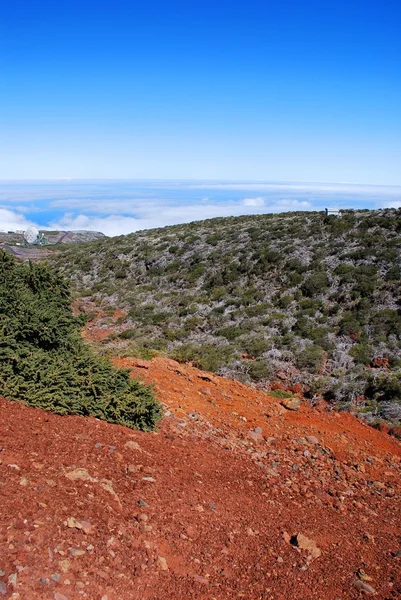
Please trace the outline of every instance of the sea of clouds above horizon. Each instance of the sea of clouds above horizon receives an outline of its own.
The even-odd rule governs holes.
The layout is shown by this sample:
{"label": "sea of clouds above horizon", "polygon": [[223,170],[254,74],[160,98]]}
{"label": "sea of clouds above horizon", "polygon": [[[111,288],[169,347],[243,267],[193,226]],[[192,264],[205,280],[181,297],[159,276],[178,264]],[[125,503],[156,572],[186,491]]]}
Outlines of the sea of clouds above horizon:
{"label": "sea of clouds above horizon", "polygon": [[33,181],[0,181],[0,230],[22,230],[33,224],[41,229],[76,230],[87,230],[100,231],[109,236],[115,236],[137,231],[217,217],[322,210],[326,207],[359,209],[396,208],[401,207],[401,186],[379,186],[343,183],[337,184],[325,183],[242,181],[102,180],[37,180]]}

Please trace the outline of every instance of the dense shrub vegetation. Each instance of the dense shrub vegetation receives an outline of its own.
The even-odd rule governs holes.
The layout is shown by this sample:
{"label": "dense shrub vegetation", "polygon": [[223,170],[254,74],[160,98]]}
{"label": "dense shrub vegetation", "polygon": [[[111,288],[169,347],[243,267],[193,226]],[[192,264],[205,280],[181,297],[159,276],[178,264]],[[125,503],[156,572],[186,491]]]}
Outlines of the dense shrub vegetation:
{"label": "dense shrub vegetation", "polygon": [[79,331],[83,321],[72,314],[70,307],[70,294],[66,283],[46,266],[18,263],[10,256],[0,249],[0,394],[8,398],[22,400],[26,403],[62,414],[92,415],[113,423],[119,423],[133,428],[152,429],[161,415],[160,407],[149,388],[131,379],[126,371],[114,369],[107,360],[96,355],[80,338]]}
{"label": "dense shrub vegetation", "polygon": [[[55,259],[60,269],[72,279],[75,293],[102,306],[124,308],[127,315],[122,324],[128,331],[109,343],[136,353],[161,352],[182,360],[192,360],[199,365],[226,375],[267,384],[279,372],[284,372],[291,383],[302,383],[345,407],[359,405],[372,417],[385,416],[389,403],[393,406],[391,413],[401,416],[399,388],[401,359],[400,249],[401,245],[401,210],[384,209],[376,211],[346,211],[339,217],[310,212],[217,219],[131,234],[69,249]],[[382,359],[389,368],[386,383],[382,379],[382,369],[375,368],[375,359]]]}

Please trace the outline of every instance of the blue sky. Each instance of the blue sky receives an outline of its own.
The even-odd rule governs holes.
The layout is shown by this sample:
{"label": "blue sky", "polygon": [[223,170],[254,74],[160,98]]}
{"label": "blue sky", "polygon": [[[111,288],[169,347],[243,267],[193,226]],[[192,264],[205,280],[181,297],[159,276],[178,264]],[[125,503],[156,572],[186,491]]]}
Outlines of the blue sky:
{"label": "blue sky", "polygon": [[65,3],[35,1],[3,0],[0,21],[0,179],[109,178],[143,178],[353,182],[401,186],[401,3],[394,0],[333,2],[311,1],[264,2],[200,1],[96,2],[72,0]]}

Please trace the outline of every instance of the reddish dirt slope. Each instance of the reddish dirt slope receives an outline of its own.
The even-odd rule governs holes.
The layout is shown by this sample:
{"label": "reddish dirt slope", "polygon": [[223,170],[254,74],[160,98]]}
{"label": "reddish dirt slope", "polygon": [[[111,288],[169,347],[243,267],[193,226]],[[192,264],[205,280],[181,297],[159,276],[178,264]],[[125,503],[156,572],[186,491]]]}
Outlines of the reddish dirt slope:
{"label": "reddish dirt slope", "polygon": [[240,384],[168,360],[156,359],[151,362],[128,359],[115,361],[131,369],[134,375],[153,383],[167,411],[157,434],[145,434],[83,417],[60,417],[0,399],[0,598],[72,600],[199,599],[346,600],[371,594],[380,599],[393,600],[401,596],[400,470],[401,446],[397,441],[360,423],[355,417],[302,406],[299,412],[286,411],[278,400]]}

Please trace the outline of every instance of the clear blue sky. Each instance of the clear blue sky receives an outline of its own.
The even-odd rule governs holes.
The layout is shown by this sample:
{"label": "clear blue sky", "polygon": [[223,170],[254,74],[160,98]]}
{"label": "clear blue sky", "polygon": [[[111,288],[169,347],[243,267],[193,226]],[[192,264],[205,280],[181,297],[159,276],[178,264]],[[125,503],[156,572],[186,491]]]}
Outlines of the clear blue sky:
{"label": "clear blue sky", "polygon": [[0,178],[211,178],[356,182],[400,185],[401,181],[401,5],[397,0],[332,2],[323,1],[208,1],[89,2],[84,0],[64,2],[2,0],[0,18]]}

